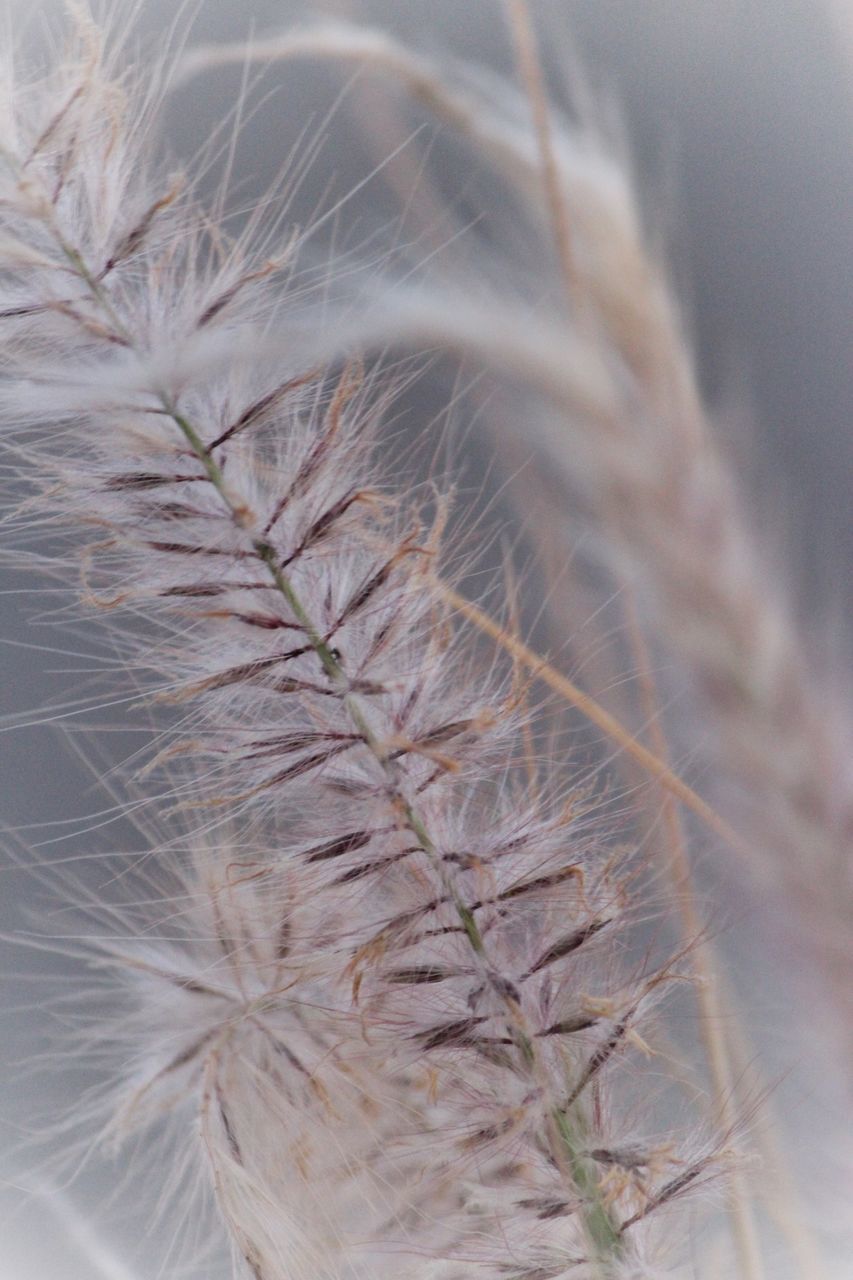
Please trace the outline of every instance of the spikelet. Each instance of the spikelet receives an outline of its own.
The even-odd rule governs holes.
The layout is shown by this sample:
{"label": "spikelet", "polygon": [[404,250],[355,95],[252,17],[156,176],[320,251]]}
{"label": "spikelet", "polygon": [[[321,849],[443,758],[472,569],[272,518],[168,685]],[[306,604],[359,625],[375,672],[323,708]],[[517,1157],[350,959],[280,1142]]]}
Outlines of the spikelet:
{"label": "spikelet", "polygon": [[[370,437],[383,402],[355,362],[320,371],[269,357],[289,303],[277,280],[288,262],[253,256],[251,234],[230,246],[176,182],[149,176],[145,114],[128,80],[113,81],[94,33],[86,27],[81,50],[46,84],[18,90],[4,140],[0,186],[4,418],[18,429],[16,456],[40,494],[16,518],[58,527],[82,555],[84,604],[100,609],[141,693],[180,717],[152,760],[182,816],[197,814],[216,847],[163,867],[163,913],[154,894],[142,923],[116,907],[96,963],[124,993],[125,1015],[103,1029],[116,1048],[109,1132],[120,1137],[165,1115],[195,1143],[242,1271],[258,1280],[395,1276],[532,1280],[650,1274],[657,1247],[653,1218],[716,1167],[706,1144],[689,1156],[665,1140],[648,1140],[631,1111],[637,1093],[622,1065],[647,1055],[643,1030],[669,985],[683,977],[683,958],[632,954],[639,860],[617,850],[591,814],[574,811],[557,776],[534,805],[524,795],[517,745],[525,712],[507,673],[479,671],[428,588],[441,554],[442,502],[427,520],[414,501],[388,501],[373,472]],[[187,902],[176,938],[159,941],[176,899]]]}

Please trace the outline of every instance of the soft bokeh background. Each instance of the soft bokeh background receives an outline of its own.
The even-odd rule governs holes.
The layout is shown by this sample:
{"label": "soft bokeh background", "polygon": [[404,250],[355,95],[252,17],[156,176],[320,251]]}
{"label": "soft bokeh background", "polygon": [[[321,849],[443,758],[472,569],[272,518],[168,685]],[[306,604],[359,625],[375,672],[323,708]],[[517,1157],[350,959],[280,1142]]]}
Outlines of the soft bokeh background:
{"label": "soft bokeh background", "polygon": [[[541,0],[534,4],[553,85],[570,102],[579,74],[617,116],[635,162],[650,223],[660,231],[693,330],[702,380],[770,542],[780,548],[793,595],[827,662],[844,666],[853,529],[849,516],[853,437],[850,431],[853,227],[848,211],[853,193],[851,20],[845,0],[822,6],[814,0],[642,0]],[[20,577],[8,576],[2,603],[2,819],[47,860],[139,843],[137,836],[104,812],[112,802],[97,785],[96,748],[75,755],[60,717],[30,726],[29,709],[75,697],[93,645],[25,605]],[[347,191],[382,154],[351,105],[375,90],[360,81],[327,117],[350,73],[303,64],[267,72],[261,85],[273,92],[245,125],[234,176],[247,200],[265,190],[294,146],[302,155],[317,137],[317,153],[293,200],[293,215],[299,222]],[[281,0],[205,0],[176,21],[192,42],[235,39],[320,12],[375,22],[439,58],[448,53],[512,73],[513,59],[499,0],[340,0],[297,5]],[[71,1205],[91,1203],[106,1187],[100,1174],[53,1203],[12,1198],[1,1220],[0,1280],[155,1279],[160,1255],[152,1241],[106,1233],[101,1262],[80,1239]],[[240,73],[224,70],[193,81],[167,105],[165,139],[176,156],[190,159],[237,97]],[[379,247],[397,237],[395,191],[379,176],[340,213],[336,235],[343,244]],[[771,1028],[765,1053],[770,1075],[791,1072],[778,1086],[782,1107],[801,1110],[816,1131],[837,1123],[837,1112]],[[17,1072],[0,1094],[0,1152],[38,1125],[46,1099],[78,1087],[73,1075],[23,1087]],[[7,1021],[6,1060],[22,1054],[40,1017],[38,991],[53,987],[53,963],[7,948],[4,971],[42,974],[38,982],[21,987],[24,1006]],[[769,932],[750,944],[735,927],[732,946],[749,984],[774,990],[771,970],[784,960],[784,938]],[[141,5],[113,5],[144,41],[162,45],[176,17],[172,0],[142,0]],[[59,9],[45,0],[0,0],[0,6],[35,45],[43,44],[42,17]],[[14,872],[2,872],[0,928],[14,935],[33,888]],[[13,1155],[0,1156],[1,1173],[32,1187]],[[408,152],[416,160],[435,140],[429,129],[413,135]],[[130,732],[107,740],[106,752],[132,751],[136,741]],[[459,216],[473,211],[460,181]],[[738,914],[734,902],[721,904],[721,916]],[[103,716],[122,730],[121,711]],[[774,1006],[780,1018],[787,1015],[781,993]],[[5,979],[15,1002],[15,978]]]}

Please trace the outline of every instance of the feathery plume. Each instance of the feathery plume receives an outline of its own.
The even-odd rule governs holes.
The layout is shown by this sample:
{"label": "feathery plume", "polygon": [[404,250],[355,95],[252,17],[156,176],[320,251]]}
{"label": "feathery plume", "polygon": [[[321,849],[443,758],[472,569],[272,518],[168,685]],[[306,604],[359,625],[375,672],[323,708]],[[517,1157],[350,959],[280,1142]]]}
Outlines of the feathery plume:
{"label": "feathery plume", "polygon": [[257,1280],[367,1276],[548,1278],[650,1275],[661,1239],[652,1226],[659,1212],[714,1174],[721,1140],[686,1151],[636,1131],[629,1059],[649,1052],[642,1033],[669,987],[683,978],[684,955],[637,954],[633,933],[642,870],[555,776],[528,802],[518,744],[524,709],[507,673],[477,668],[427,585],[440,556],[444,504],[388,498],[369,452],[382,399],[357,363],[314,369],[281,359],[289,291],[282,288],[295,248],[270,261],[259,224],[231,243],[177,179],[162,180],[149,164],[147,122],[156,100],[140,101],[131,76],[115,77],[95,31],[85,23],[71,56],[43,83],[19,88],[10,102],[0,181],[4,418],[18,429],[13,454],[38,491],[11,522],[39,520],[81,554],[84,604],[101,610],[143,694],[181,715],[149,766],[162,771],[174,808],[202,820],[192,858],[156,861],[144,922],[114,906],[95,962],[124,993],[125,1012],[102,1030],[116,1049],[107,1131],[119,1137],[164,1116],[196,1146],[240,1267]]}

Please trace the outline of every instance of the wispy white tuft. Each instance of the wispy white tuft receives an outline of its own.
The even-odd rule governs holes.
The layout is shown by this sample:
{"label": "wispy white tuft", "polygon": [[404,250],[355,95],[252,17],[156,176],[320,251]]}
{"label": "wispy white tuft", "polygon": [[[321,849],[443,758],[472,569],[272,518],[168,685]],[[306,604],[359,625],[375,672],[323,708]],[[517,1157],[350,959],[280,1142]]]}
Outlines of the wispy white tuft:
{"label": "wispy white tuft", "polygon": [[[168,1201],[194,1206],[186,1186],[198,1169],[240,1273],[258,1280],[470,1280],[544,1280],[654,1276],[680,1234],[679,1201],[716,1176],[732,1134],[660,1133],[652,1114],[660,1064],[649,1043],[665,998],[689,976],[688,945],[639,941],[638,922],[653,912],[645,860],[557,763],[532,789],[525,769],[526,692],[509,666],[484,665],[435,593],[448,501],[431,493],[391,494],[373,449],[389,392],[351,351],[316,367],[285,351],[295,244],[270,257],[271,231],[258,219],[233,243],[179,178],[160,174],[149,156],[149,119],[156,105],[130,74],[117,75],[89,23],[48,80],[19,84],[7,107],[0,161],[1,403],[12,459],[34,492],[7,519],[13,532],[51,538],[51,571],[80,568],[80,606],[101,616],[128,667],[127,684],[152,710],[159,732],[137,775],[169,798],[161,819],[193,848],[188,856],[152,850],[145,877],[124,876],[129,892],[89,903],[65,947],[85,955],[112,1012],[96,1029],[108,1082],[70,1122],[127,1152],[135,1135],[166,1132]],[[625,449],[624,391],[646,366],[628,323],[613,352],[583,326],[576,338],[441,297],[433,314],[418,297],[382,336],[433,338],[496,360],[545,388],[580,421],[587,469],[623,502],[626,530],[653,477],[648,455]],[[587,266],[605,328],[621,311],[594,245]],[[379,42],[397,69],[403,56]],[[77,1047],[85,1060],[91,1022]]]}

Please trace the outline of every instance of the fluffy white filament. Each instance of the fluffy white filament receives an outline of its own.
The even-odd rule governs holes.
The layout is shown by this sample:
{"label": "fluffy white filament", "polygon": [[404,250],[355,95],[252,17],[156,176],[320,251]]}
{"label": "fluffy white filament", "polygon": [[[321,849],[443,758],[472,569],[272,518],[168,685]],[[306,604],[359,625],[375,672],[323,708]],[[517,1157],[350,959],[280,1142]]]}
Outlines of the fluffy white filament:
{"label": "fluffy white filament", "polygon": [[383,396],[355,360],[320,370],[280,358],[288,319],[287,252],[272,261],[257,225],[232,244],[175,180],[161,179],[148,158],[146,104],[130,81],[112,76],[96,32],[84,24],[73,54],[45,82],[19,84],[3,106],[0,160],[1,405],[18,461],[38,494],[13,519],[58,529],[53,572],[72,548],[82,563],[84,606],[102,609],[135,683],[162,713],[162,739],[147,761],[172,797],[164,820],[192,826],[193,854],[153,864],[141,904],[91,905],[102,940],[86,949],[119,1009],[101,1028],[114,1074],[102,1131],[118,1140],[164,1121],[200,1163],[242,1272],[260,1280],[377,1278],[518,1280],[650,1274],[665,1238],[654,1230],[659,1212],[714,1174],[713,1144],[648,1137],[627,1063],[649,1053],[641,1032],[668,987],[682,976],[681,960],[633,951],[639,865],[556,774],[530,799],[522,770],[523,697],[507,670],[482,671],[429,588],[440,560],[444,503],[429,496],[388,497],[370,456]]}

